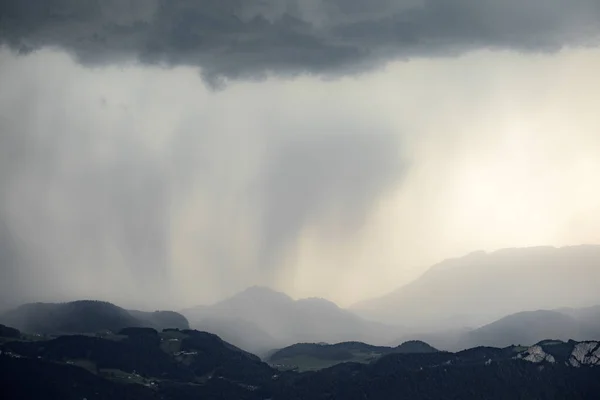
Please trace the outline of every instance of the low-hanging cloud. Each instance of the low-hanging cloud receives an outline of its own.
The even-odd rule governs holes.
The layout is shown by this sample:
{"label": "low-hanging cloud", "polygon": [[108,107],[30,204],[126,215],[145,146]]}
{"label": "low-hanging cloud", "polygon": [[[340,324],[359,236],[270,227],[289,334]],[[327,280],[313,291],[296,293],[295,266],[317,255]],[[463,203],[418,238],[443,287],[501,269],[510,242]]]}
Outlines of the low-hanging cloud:
{"label": "low-hanging cloud", "polygon": [[215,85],[227,78],[237,79],[263,76],[270,73],[288,75],[305,73],[325,75],[362,71],[399,57],[455,53],[484,48],[508,48],[522,50],[552,50],[563,46],[596,43],[600,30],[600,2],[593,0],[520,1],[470,0],[379,0],[373,1],[343,0],[109,0],[100,2],[88,0],[1,0],[0,5],[0,39],[19,52],[27,52],[44,46],[59,47],[72,52],[82,62],[88,64],[102,64],[134,60],[154,64],[199,66],[208,82]]}

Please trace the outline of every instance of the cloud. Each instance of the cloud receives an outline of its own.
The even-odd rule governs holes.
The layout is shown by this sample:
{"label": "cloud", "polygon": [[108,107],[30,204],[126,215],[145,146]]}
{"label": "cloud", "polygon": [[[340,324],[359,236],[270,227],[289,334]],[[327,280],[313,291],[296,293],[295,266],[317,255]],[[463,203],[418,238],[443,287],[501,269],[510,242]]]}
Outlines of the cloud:
{"label": "cloud", "polygon": [[492,0],[372,0],[368,2],[352,0],[109,0],[100,2],[69,0],[0,0],[0,38],[14,49],[25,53],[44,46],[57,46],[74,53],[80,62],[90,65],[134,61],[155,64],[199,66],[208,83],[217,85],[229,79],[257,78],[268,74],[293,75],[304,73],[331,76],[370,69],[397,58],[454,54],[481,48],[507,48],[528,51],[554,50],[566,45],[580,45],[597,42],[600,31],[600,4],[597,0],[533,0],[525,2],[517,0],[498,1]]}
{"label": "cloud", "polygon": [[[267,160],[261,182],[259,208],[261,212],[261,240],[259,255],[259,263],[267,273],[266,282],[276,277],[276,270],[287,250],[286,245],[294,243],[297,236],[306,225],[313,224],[326,227],[331,224],[342,228],[336,231],[337,235],[362,230],[365,219],[373,206],[373,202],[390,189],[398,186],[405,171],[400,151],[400,142],[397,135],[383,132],[367,133],[358,127],[346,126],[343,122],[336,133],[304,134],[271,141],[267,154]],[[328,221],[328,217],[335,220]]]}

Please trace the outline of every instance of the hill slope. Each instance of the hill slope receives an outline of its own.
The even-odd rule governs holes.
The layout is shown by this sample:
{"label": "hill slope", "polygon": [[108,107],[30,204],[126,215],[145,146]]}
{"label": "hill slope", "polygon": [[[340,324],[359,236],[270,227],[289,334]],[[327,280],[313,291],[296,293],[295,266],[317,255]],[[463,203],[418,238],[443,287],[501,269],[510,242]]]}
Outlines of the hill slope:
{"label": "hill slope", "polygon": [[0,321],[7,325],[16,327],[24,332],[51,334],[78,333],[90,333],[108,330],[115,332],[127,327],[152,327],[157,329],[172,328],[190,328],[187,320],[179,313],[162,311],[152,312],[129,311],[107,302],[82,300],[65,303],[32,303],[23,305],[0,315]]}
{"label": "hill slope", "polygon": [[[387,343],[398,337],[399,329],[365,320],[324,299],[307,299],[295,301],[285,294],[261,287],[252,287],[228,299],[213,305],[194,308],[182,311],[194,328],[208,330],[216,326],[222,336],[232,339],[235,344],[249,351],[261,353],[267,350],[297,343],[312,342],[327,342],[362,341],[374,343]],[[240,326],[249,327],[243,340],[233,340],[239,333]]]}
{"label": "hill slope", "polygon": [[[117,338],[105,339],[82,336],[64,336],[53,340],[32,342],[17,340],[0,343],[0,368],[3,372],[0,382],[6,399],[81,399],[144,400],[148,399],[179,400],[203,399],[280,400],[358,399],[386,400],[391,398],[430,399],[536,399],[543,398],[596,399],[600,390],[600,342],[568,342],[546,341],[527,348],[500,348],[479,347],[455,353],[443,352],[388,354],[369,364],[346,363],[314,372],[297,373],[276,371],[255,357],[232,346],[214,335],[196,331],[169,330],[159,333],[149,328],[128,328]],[[361,348],[365,344],[350,343],[342,345],[350,349]]]}
{"label": "hill slope", "polygon": [[489,346],[504,347],[512,345],[531,345],[547,338],[562,340],[576,339],[579,335],[579,329],[576,319],[555,311],[541,311],[523,312],[511,315],[467,333],[461,340],[458,346],[460,348],[468,348],[475,344],[481,346]]}
{"label": "hill slope", "polygon": [[[299,375],[288,384],[288,399],[343,399],[347,400],[404,398],[417,399],[539,399],[544,398],[595,399],[600,391],[600,371],[597,367],[600,363],[600,346],[599,342],[577,343],[562,343],[550,342],[524,349],[512,348],[503,349],[479,347],[456,353],[441,352],[424,354],[390,354],[369,365],[353,364],[342,364],[310,374]],[[587,360],[587,364],[581,364],[576,360]]]}
{"label": "hill slope", "polygon": [[420,331],[480,326],[507,315],[525,310],[552,309],[565,306],[578,307],[600,303],[600,293],[597,289],[597,284],[600,280],[600,246],[575,246],[560,248],[544,247],[502,250],[491,253],[477,252],[461,258],[448,260],[434,266],[415,281],[383,297],[355,304],[351,310],[364,317],[388,323],[401,322]]}
{"label": "hill slope", "polygon": [[348,342],[329,345],[330,344],[302,343],[293,345],[276,351],[268,357],[268,361],[279,368],[286,370],[291,368],[299,371],[316,370],[347,362],[369,363],[385,355],[394,353],[411,354],[421,354],[437,352],[437,350],[426,343],[419,341],[409,341],[402,344],[396,347],[376,346],[370,345],[360,342]]}
{"label": "hill slope", "polygon": [[600,336],[600,307],[588,307],[590,308],[574,309],[543,310],[515,313],[484,326],[463,334],[455,346],[449,349],[462,349],[477,346],[491,346],[502,347],[519,344],[526,345],[531,345],[547,338],[559,340],[592,340]]}

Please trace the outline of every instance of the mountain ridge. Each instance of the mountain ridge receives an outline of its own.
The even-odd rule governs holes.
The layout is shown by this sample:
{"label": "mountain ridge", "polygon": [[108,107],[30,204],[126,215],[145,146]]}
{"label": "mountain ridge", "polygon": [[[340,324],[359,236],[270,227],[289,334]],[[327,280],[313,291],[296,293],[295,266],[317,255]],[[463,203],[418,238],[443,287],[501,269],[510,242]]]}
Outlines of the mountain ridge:
{"label": "mountain ridge", "polygon": [[[417,279],[383,296],[356,303],[348,309],[365,318],[386,323],[402,321],[416,329],[459,328],[469,325],[474,327],[484,325],[504,316],[524,310],[549,309],[567,306],[577,308],[600,303],[600,293],[596,290],[594,282],[600,281],[600,245],[581,245],[562,247],[541,246],[526,248],[506,248],[489,253],[476,252],[457,258],[445,260],[431,267]],[[452,326],[453,315],[464,314],[467,320]],[[579,290],[564,292],[564,286],[573,287]],[[445,301],[439,302],[440,296]]]}
{"label": "mountain ridge", "polygon": [[[252,340],[246,340],[245,349],[259,353],[264,353],[277,347],[282,347],[301,342],[337,342],[358,340],[386,343],[398,335],[399,328],[391,327],[364,319],[326,299],[318,298],[311,298],[295,300],[285,294],[266,287],[254,286],[212,305],[186,309],[181,311],[188,319],[192,327],[199,329],[207,329],[219,322],[220,333],[230,338],[236,330],[235,326],[246,325],[254,325],[274,340],[270,349],[259,343],[263,339],[259,337]],[[229,329],[228,324],[232,325]]]}
{"label": "mountain ridge", "polygon": [[[198,331],[169,329],[161,332],[148,328],[131,328],[119,333],[119,338],[101,338],[78,335],[62,336],[49,340],[12,339],[0,341],[0,368],[3,372],[2,381],[9,400],[43,398],[49,399],[156,400],[228,399],[255,400],[373,399],[410,398],[415,400],[460,398],[464,399],[549,398],[594,399],[600,391],[600,341],[579,342],[546,340],[529,347],[477,347],[458,352],[390,353],[366,363],[346,362],[316,371],[301,372],[280,371],[212,334]],[[346,343],[347,348],[366,345],[358,343]]]}
{"label": "mountain ridge", "polygon": [[0,315],[0,322],[30,333],[56,334],[73,333],[93,333],[101,331],[111,331],[115,332],[128,327],[151,327],[159,329],[168,328],[189,328],[189,323],[183,315],[172,311],[162,311],[148,312],[133,310],[127,310],[109,302],[93,300],[79,300],[71,302],[55,303],[26,303]]}

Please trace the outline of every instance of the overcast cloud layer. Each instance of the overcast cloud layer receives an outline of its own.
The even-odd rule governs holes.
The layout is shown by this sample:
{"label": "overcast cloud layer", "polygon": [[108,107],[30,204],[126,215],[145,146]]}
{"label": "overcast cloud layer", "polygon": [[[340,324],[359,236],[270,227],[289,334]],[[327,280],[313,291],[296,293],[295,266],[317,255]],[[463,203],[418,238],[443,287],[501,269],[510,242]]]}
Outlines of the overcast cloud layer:
{"label": "overcast cloud layer", "polygon": [[504,0],[370,0],[102,0],[1,0],[0,5],[0,37],[14,49],[24,53],[43,46],[57,46],[73,52],[82,63],[102,64],[135,59],[148,63],[200,66],[208,81],[216,85],[224,78],[258,77],[270,73],[287,75],[301,73],[334,74],[371,68],[399,57],[424,56],[439,54],[453,54],[480,48],[509,48],[523,50],[554,50],[569,44],[597,43],[600,26],[600,3],[596,0]]}
{"label": "overcast cloud layer", "polygon": [[[600,192],[590,183],[600,174],[598,122],[600,51],[594,45],[600,29],[600,1],[383,1],[166,1],[0,0],[0,39],[9,46],[0,52],[0,301],[50,300],[97,297],[136,307],[178,307],[213,301],[254,284],[270,285],[296,296],[324,296],[345,304],[398,287],[440,259],[480,249],[547,244],[556,245],[600,242]],[[236,78],[217,92],[206,89],[226,78]]]}

